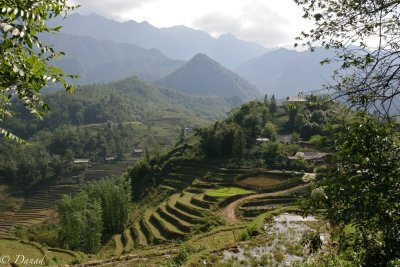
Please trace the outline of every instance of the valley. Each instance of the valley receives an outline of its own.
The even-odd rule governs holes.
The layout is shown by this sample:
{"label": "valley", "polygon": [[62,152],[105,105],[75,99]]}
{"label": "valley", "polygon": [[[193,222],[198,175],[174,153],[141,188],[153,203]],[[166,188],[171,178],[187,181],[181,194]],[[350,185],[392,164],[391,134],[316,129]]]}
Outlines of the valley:
{"label": "valley", "polygon": [[[287,157],[296,151],[311,148],[277,141],[270,141],[264,144],[256,143],[252,136],[264,135],[274,139],[278,138],[276,130],[258,127],[270,120],[282,127],[282,131],[294,131],[284,124],[290,117],[283,106],[274,107],[268,102],[253,101],[238,108],[223,121],[215,123],[219,129],[197,119],[200,130],[182,133],[175,125],[188,125],[194,121],[184,121],[185,116],[163,116],[157,119],[154,115],[147,118],[148,122],[105,123],[93,123],[77,127],[89,132],[106,127],[113,129],[130,129],[129,136],[136,137],[134,143],[126,139],[121,159],[108,162],[95,161],[79,168],[65,169],[60,176],[53,176],[38,182],[24,190],[19,206],[0,221],[1,234],[14,240],[29,239],[46,245],[48,250],[58,246],[53,234],[57,234],[58,221],[62,220],[56,207],[63,194],[78,196],[87,183],[95,183],[105,177],[116,176],[130,177],[134,201],[123,229],[116,233],[104,237],[100,249],[94,255],[87,253],[63,261],[67,263],[81,262],[82,266],[130,266],[134,264],[149,266],[159,266],[165,261],[175,261],[184,249],[191,257],[185,260],[187,266],[197,266],[208,255],[213,255],[207,266],[214,266],[226,252],[257,237],[262,238],[267,217],[286,211],[292,214],[299,214],[298,199],[305,191],[311,181],[301,179],[309,175],[303,171],[313,171],[314,163],[299,165],[291,163]],[[150,145],[146,139],[150,137],[161,145],[175,142],[175,146],[161,146],[139,158],[125,153],[139,147],[144,149]],[[233,119],[239,127],[234,132],[243,132],[245,138],[241,144],[234,141],[240,134],[230,134]],[[275,146],[287,147],[270,159],[268,149]],[[245,118],[258,117],[261,121],[248,129]],[[272,257],[272,262],[279,264],[280,260],[272,252],[264,257]],[[266,165],[256,159],[268,160]],[[207,142],[215,143],[213,147],[208,147]],[[219,131],[210,136],[206,132]],[[65,253],[74,253],[64,247]],[[302,105],[302,109],[306,110],[310,107]],[[291,257],[289,252],[283,255]],[[54,257],[53,261],[62,261]],[[43,231],[49,231],[43,236]],[[242,159],[236,157],[242,155]]]}
{"label": "valley", "polygon": [[[399,48],[398,44],[400,8],[399,1],[362,1],[284,0],[274,3],[259,1],[150,1],[18,0],[1,3],[0,10],[0,196],[0,267],[46,266],[55,267],[124,266],[149,267],[235,267],[400,266],[400,200]],[[296,16],[308,19],[309,24],[299,22]]]}

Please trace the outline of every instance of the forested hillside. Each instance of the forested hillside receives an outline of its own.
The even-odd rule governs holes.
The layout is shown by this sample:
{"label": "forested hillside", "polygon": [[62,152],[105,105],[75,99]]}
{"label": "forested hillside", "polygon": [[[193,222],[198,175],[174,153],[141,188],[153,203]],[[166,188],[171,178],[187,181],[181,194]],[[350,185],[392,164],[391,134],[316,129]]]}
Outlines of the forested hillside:
{"label": "forested hillside", "polygon": [[81,125],[98,124],[110,122],[118,123],[123,122],[139,122],[148,121],[156,118],[162,120],[163,116],[168,117],[173,117],[192,116],[209,120],[217,119],[223,117],[226,113],[233,105],[232,100],[220,97],[200,97],[192,96],[165,89],[161,89],[134,77],[108,84],[80,86],[73,94],[62,92],[58,92],[45,95],[46,100],[51,107],[51,110],[44,120],[35,120],[28,114],[23,111],[22,105],[15,111],[21,115],[12,119],[14,120],[5,121],[4,126],[12,130],[17,134],[24,137],[28,137],[40,130],[51,130],[63,125]]}
{"label": "forested hillside", "polygon": [[136,78],[129,78],[124,80],[104,85],[90,85],[77,88],[73,94],[59,92],[46,94],[45,98],[51,107],[49,114],[42,120],[34,118],[24,110],[22,105],[17,106],[15,111],[16,116],[3,122],[3,127],[28,140],[33,145],[21,147],[1,139],[1,161],[0,176],[13,183],[22,183],[29,180],[31,184],[45,178],[59,175],[63,169],[69,170],[75,168],[71,163],[76,158],[87,158],[94,162],[103,161],[107,154],[122,159],[136,148],[143,149],[147,147],[162,146],[168,146],[174,144],[184,132],[187,127],[191,129],[206,124],[210,121],[223,117],[233,105],[229,99],[214,97],[195,97],[150,85]]}

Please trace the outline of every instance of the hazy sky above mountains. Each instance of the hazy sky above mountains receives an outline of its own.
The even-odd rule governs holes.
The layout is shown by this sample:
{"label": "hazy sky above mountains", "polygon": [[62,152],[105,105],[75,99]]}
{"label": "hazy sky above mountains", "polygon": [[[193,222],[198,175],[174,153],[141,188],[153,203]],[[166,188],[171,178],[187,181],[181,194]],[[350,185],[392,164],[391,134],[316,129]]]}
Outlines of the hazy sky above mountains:
{"label": "hazy sky above mountains", "polygon": [[205,31],[216,37],[224,33],[231,33],[244,40],[258,43],[267,47],[284,47],[293,48],[294,39],[301,31],[310,27],[310,22],[302,19],[303,11],[291,0],[228,0],[70,0],[74,3],[82,5],[77,13],[86,14],[96,13],[103,16],[120,21],[134,20],[140,22],[145,20],[157,27],[168,27],[178,25],[183,25]]}

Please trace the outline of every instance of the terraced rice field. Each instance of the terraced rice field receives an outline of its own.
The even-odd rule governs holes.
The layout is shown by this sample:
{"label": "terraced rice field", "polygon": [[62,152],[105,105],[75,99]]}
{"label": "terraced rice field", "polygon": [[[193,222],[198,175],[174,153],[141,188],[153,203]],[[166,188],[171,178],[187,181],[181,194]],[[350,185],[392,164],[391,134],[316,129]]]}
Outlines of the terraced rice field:
{"label": "terraced rice field", "polygon": [[[81,181],[76,177],[71,177],[58,180],[54,179],[42,181],[40,185],[33,188],[27,188],[24,197],[22,204],[18,210],[3,212],[0,218],[0,236],[13,236],[15,232],[16,227],[30,226],[44,222],[54,211],[54,206],[57,200],[59,200],[63,194],[74,194],[80,191],[82,186]],[[83,182],[88,182],[98,180],[104,177],[114,175],[121,175],[132,162],[130,160],[125,162],[119,162],[111,164],[99,164],[92,167],[83,174]],[[36,187],[40,189],[35,190]]]}
{"label": "terraced rice field", "polygon": [[235,187],[222,187],[224,188],[220,188],[207,192],[207,195],[213,197],[228,197],[236,195],[242,195],[254,193],[254,191]]}
{"label": "terraced rice field", "polygon": [[252,199],[248,201],[244,202],[238,210],[241,216],[246,219],[251,219],[265,212],[288,205],[295,203],[296,198],[292,196],[282,195],[280,196],[267,196],[265,197]]}
{"label": "terraced rice field", "polygon": [[16,211],[3,213],[0,219],[0,235],[3,236],[7,234],[12,234],[16,227],[21,226],[28,226],[40,223],[47,219],[53,211],[53,207],[56,201],[60,198],[62,194],[73,194],[79,191],[79,185],[62,185],[52,184],[26,197],[20,208]]}
{"label": "terraced rice field", "polygon": [[275,186],[281,183],[282,183],[282,178],[266,176],[260,176],[256,177],[249,177],[244,179],[240,181],[240,183],[246,186],[258,186],[262,188],[265,187]]}
{"label": "terraced rice field", "polygon": [[[122,253],[128,253],[131,248],[140,248],[144,249],[156,246],[171,245],[184,240],[193,239],[198,240],[202,233],[196,232],[206,223],[205,220],[210,214],[217,214],[220,207],[220,203],[226,199],[236,196],[254,194],[256,191],[236,187],[233,177],[239,174],[244,176],[249,175],[248,181],[252,181],[253,177],[260,179],[265,172],[264,170],[252,169],[234,169],[224,168],[218,163],[199,163],[193,164],[187,163],[183,163],[176,166],[166,175],[161,187],[168,190],[172,193],[167,199],[156,207],[150,208],[145,211],[143,218],[129,226],[122,234],[114,237],[122,242],[114,250],[120,252],[123,247]],[[204,242],[211,244],[212,243],[225,242],[232,243],[236,242],[242,228],[238,230],[224,232],[221,236],[215,237],[204,235]],[[252,205],[257,206],[268,206],[272,200],[265,198],[246,203],[241,209],[251,209]],[[264,184],[266,186],[276,185],[282,181],[281,177]],[[289,199],[283,198],[279,201],[283,203],[289,203]],[[233,186],[226,186],[229,184]]]}
{"label": "terraced rice field", "polygon": [[29,242],[11,238],[0,238],[0,251],[2,255],[10,255],[10,262],[20,262],[22,256],[18,260],[17,257],[18,254],[23,255],[25,258],[38,259],[44,259],[43,265],[50,266],[54,266],[70,264],[74,264],[82,261],[86,259],[86,257],[84,254],[78,253],[72,251],[60,249],[43,247],[39,244],[33,242]]}

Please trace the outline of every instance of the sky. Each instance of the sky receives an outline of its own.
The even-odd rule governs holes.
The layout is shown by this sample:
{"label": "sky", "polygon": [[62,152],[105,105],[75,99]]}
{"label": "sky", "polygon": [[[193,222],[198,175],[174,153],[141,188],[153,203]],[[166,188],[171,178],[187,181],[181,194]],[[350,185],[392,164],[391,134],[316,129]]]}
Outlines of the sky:
{"label": "sky", "polygon": [[268,48],[279,47],[293,48],[294,39],[303,30],[311,28],[311,23],[302,18],[303,13],[301,7],[297,6],[292,0],[71,0],[72,3],[81,5],[77,12],[86,15],[93,13],[122,22],[132,20],[139,22],[146,21],[157,27],[169,27],[177,25],[183,25],[207,32],[215,37],[225,33],[231,33],[243,40],[258,43]]}

